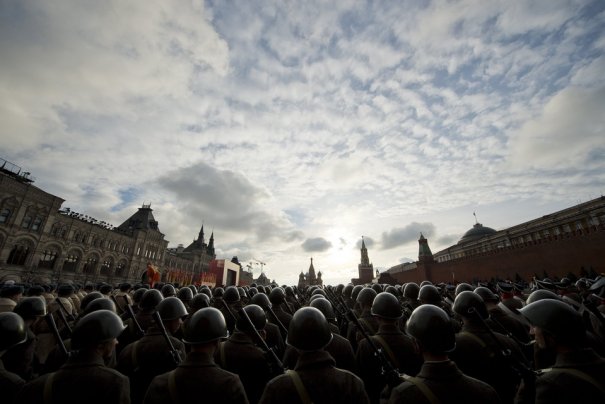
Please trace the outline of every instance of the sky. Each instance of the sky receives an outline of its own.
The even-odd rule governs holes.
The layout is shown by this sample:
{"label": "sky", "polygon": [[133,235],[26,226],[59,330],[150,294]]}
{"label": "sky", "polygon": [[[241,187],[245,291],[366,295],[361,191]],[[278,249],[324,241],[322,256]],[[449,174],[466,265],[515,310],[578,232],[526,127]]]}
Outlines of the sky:
{"label": "sky", "polygon": [[149,204],[170,247],[192,243],[203,223],[207,236],[214,230],[217,258],[237,257],[258,276],[262,262],[268,278],[292,285],[309,266],[310,257],[326,283],[344,283],[357,276],[362,235],[376,270],[417,259],[420,232],[427,238],[434,253],[455,243],[476,221],[500,230],[597,197],[605,193],[605,2],[576,0],[408,1],[268,1],[0,0],[0,156],[32,173],[39,188],[65,199],[63,206],[118,226],[144,204]]}

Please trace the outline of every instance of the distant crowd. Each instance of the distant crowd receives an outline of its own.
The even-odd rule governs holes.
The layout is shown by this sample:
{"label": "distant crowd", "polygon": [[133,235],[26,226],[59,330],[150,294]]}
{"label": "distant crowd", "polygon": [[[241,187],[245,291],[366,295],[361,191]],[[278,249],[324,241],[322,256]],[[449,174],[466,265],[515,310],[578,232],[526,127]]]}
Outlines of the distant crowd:
{"label": "distant crowd", "polygon": [[215,287],[161,283],[150,285],[67,284],[51,285],[4,283],[0,286],[0,396],[3,403],[220,403],[514,403],[605,403],[605,276],[577,279],[535,279],[529,283],[498,281],[483,283],[433,284],[428,281],[398,285],[374,284],[298,288],[294,286],[262,285]]}

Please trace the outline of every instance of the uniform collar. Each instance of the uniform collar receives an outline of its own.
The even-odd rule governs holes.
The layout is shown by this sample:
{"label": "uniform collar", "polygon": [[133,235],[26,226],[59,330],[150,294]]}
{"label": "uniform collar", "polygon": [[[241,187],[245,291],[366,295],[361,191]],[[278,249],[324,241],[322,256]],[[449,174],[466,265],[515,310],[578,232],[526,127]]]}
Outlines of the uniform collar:
{"label": "uniform collar", "polygon": [[448,360],[446,361],[425,361],[418,375],[420,377],[427,379],[434,379],[438,380],[449,379],[455,378],[462,377],[463,374],[452,360]]}
{"label": "uniform collar", "polygon": [[254,345],[254,343],[251,337],[244,333],[238,330],[235,330],[233,334],[227,339],[231,342],[241,344],[250,344]]}
{"label": "uniform collar", "polygon": [[379,328],[377,334],[393,335],[394,334],[399,335],[403,335],[403,334],[397,325],[397,324],[388,323],[384,323],[379,326]]}
{"label": "uniform collar", "polygon": [[599,356],[592,348],[586,348],[573,351],[560,353],[557,356],[555,364],[553,367],[577,367],[601,364],[605,364],[605,359]]}
{"label": "uniform collar", "polygon": [[179,367],[215,367],[217,366],[212,356],[206,353],[202,352],[190,352],[187,356],[184,362],[179,365]]}
{"label": "uniform collar", "polygon": [[92,366],[105,366],[105,363],[102,357],[85,351],[77,351],[70,356],[65,363],[61,368],[83,367],[83,365]]}
{"label": "uniform collar", "polygon": [[308,368],[323,367],[335,367],[335,362],[331,355],[327,351],[321,350],[320,351],[306,352],[301,352],[294,370],[303,370]]}

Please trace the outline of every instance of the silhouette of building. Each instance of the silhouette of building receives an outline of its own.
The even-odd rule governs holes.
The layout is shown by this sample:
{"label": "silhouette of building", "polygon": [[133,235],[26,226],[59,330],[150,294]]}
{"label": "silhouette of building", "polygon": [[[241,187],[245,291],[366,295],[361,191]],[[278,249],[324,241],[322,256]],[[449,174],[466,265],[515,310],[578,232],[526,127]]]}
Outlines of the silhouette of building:
{"label": "silhouette of building", "polygon": [[359,265],[358,263],[358,271],[359,277],[351,279],[352,285],[361,285],[371,283],[374,278],[374,269],[372,264],[369,259],[368,253],[363,236],[362,237],[362,243],[360,251],[361,253],[361,260]]}
{"label": "silhouette of building", "polygon": [[313,265],[313,257],[310,260],[310,266],[306,274],[301,271],[299,276],[298,287],[301,288],[314,285],[323,286],[322,274],[320,270],[316,275],[314,266]]}
{"label": "silhouette of building", "polygon": [[33,185],[34,180],[17,166],[0,158],[0,280],[12,279],[17,281],[46,283],[57,282],[140,282],[145,279],[147,266],[151,264],[161,272],[163,280],[184,283],[194,282],[204,272],[208,271],[209,264],[215,257],[213,233],[207,245],[204,240],[203,227],[195,241],[186,248],[180,247],[168,249],[168,242],[160,230],[150,205],[145,205],[117,227],[84,214],[76,213],[67,208],[61,208],[64,200]]}
{"label": "silhouette of building", "polygon": [[419,282],[426,279],[435,282],[471,282],[480,280],[503,279],[516,280],[523,279],[528,281],[534,277],[541,278],[547,275],[553,277],[605,272],[605,197],[601,196],[590,201],[517,225],[498,231],[485,226],[477,222],[461,238],[457,243],[432,255],[426,239],[421,235],[419,240],[419,251],[418,262],[396,265],[380,275],[380,282],[387,283]]}

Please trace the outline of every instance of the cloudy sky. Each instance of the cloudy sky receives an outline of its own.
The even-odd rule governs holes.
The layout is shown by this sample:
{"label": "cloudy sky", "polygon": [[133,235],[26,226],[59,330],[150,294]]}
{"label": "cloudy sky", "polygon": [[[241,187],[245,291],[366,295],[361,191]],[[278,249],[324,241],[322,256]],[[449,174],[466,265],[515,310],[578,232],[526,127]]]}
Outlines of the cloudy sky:
{"label": "cloudy sky", "polygon": [[64,206],[118,225],[144,203],[151,203],[160,228],[172,246],[191,243],[203,222],[207,233],[214,229],[218,257],[262,260],[269,278],[292,284],[311,258],[329,283],[346,281],[357,274],[360,238],[364,235],[374,267],[385,268],[417,258],[419,232],[425,234],[434,252],[455,243],[474,223],[473,211],[484,225],[501,229],[605,194],[605,2],[596,0],[470,1],[194,1],[0,0],[0,156],[30,171],[40,188],[66,199]]}

